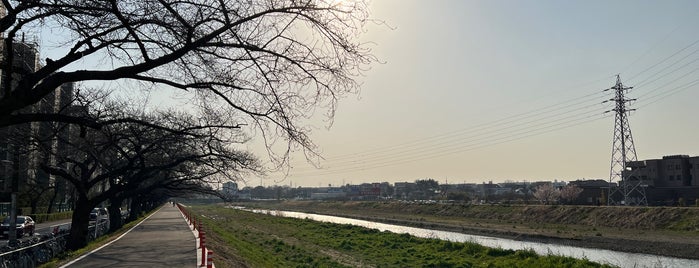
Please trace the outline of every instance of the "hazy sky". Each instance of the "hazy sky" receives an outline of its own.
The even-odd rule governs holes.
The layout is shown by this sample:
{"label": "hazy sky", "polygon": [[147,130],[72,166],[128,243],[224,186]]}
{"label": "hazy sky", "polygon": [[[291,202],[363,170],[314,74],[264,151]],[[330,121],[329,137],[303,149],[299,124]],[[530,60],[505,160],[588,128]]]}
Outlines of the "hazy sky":
{"label": "hazy sky", "polygon": [[298,154],[292,160],[294,168],[285,179],[283,174],[273,173],[264,178],[249,178],[248,186],[277,184],[299,186],[339,185],[344,183],[413,181],[417,179],[430,178],[450,183],[516,180],[573,180],[585,178],[608,179],[614,118],[603,112],[612,108],[601,102],[612,97],[603,90],[614,85],[616,74],[620,74],[625,85],[636,87],[628,96],[637,99],[630,122],[639,159],[657,158],[673,154],[699,155],[699,27],[699,1],[432,1],[378,0],[371,3],[372,17],[385,21],[390,27],[370,25],[364,40],[372,42],[373,52],[385,63],[375,65],[360,80],[363,84],[360,97],[341,100],[333,127],[328,131],[321,126],[311,135],[326,160],[321,162],[322,169],[313,168]]}
{"label": "hazy sky", "polygon": [[[552,1],[374,0],[370,6],[373,18],[385,21],[388,26],[369,24],[363,38],[383,64],[376,64],[357,80],[363,84],[360,95],[341,100],[331,129],[319,119],[311,136],[325,159],[318,170],[308,163],[300,153],[292,156],[293,169],[287,174],[270,172],[265,178],[249,177],[244,185],[335,186],[348,183],[412,181],[427,178],[449,183],[554,180],[568,181],[586,178],[609,178],[612,138],[614,123],[613,114],[604,113],[610,106],[601,102],[612,97],[606,89],[614,85],[618,73],[625,85],[635,87],[628,96],[639,99],[631,107],[639,109],[630,116],[630,123],[639,160],[675,154],[699,155],[699,10],[699,1]],[[41,41],[45,56],[64,48],[50,42],[57,32],[45,32]],[[253,142],[248,145],[264,160],[266,153]]]}

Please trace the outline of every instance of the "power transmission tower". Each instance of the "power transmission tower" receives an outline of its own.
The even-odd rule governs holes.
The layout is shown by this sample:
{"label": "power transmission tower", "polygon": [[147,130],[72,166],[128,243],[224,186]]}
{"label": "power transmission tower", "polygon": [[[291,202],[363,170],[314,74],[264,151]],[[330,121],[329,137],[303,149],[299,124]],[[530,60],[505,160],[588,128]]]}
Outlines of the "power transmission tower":
{"label": "power transmission tower", "polygon": [[[606,90],[614,90],[615,94],[614,98],[609,99],[615,103],[615,108],[607,112],[615,111],[615,124],[613,138],[611,163],[609,184],[610,184],[608,195],[608,205],[647,205],[644,185],[640,184],[643,181],[633,176],[631,169],[627,169],[627,164],[633,161],[637,161],[637,156],[630,127],[628,120],[629,112],[636,110],[627,108],[627,103],[637,100],[625,98],[625,93],[634,87],[625,87],[621,82],[620,76],[618,74],[615,86]],[[616,187],[612,186],[614,183],[618,183]]]}

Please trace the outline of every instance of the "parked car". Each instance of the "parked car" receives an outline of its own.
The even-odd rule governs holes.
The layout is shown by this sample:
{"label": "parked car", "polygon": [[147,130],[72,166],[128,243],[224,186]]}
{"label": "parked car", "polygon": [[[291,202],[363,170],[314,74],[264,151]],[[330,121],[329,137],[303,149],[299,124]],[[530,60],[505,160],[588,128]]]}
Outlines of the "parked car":
{"label": "parked car", "polygon": [[109,221],[109,214],[107,208],[95,208],[91,211],[90,216],[90,221],[101,222]]}
{"label": "parked car", "polygon": [[125,209],[119,208],[122,221],[124,221],[128,218],[129,214],[129,210],[127,209]]}
{"label": "parked car", "polygon": [[[35,223],[31,217],[27,216],[17,216],[16,225],[15,229],[17,233],[17,237],[21,237],[25,234],[33,235],[35,230]],[[7,216],[0,225],[0,231],[3,237],[9,237],[9,230],[11,225],[10,222],[10,218],[11,217]]]}

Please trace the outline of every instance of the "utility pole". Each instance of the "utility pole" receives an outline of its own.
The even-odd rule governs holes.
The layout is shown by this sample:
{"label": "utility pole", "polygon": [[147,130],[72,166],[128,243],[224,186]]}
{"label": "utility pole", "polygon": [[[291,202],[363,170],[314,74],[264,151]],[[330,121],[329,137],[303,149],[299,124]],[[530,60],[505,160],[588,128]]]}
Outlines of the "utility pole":
{"label": "utility pole", "polygon": [[[631,170],[627,169],[627,163],[638,160],[631,131],[628,120],[629,113],[636,110],[627,108],[627,103],[637,100],[626,98],[625,94],[634,87],[625,87],[622,83],[619,75],[617,75],[616,85],[604,91],[614,90],[614,98],[608,100],[614,102],[614,109],[605,112],[615,112],[615,124],[613,137],[611,162],[609,183],[610,185],[608,193],[608,205],[647,205],[647,200],[645,194],[645,190],[641,184],[642,180],[632,177]],[[612,187],[613,183],[617,183],[617,187]]]}
{"label": "utility pole", "polygon": [[17,193],[19,190],[18,172],[19,168],[19,155],[16,148],[13,154],[13,161],[6,161],[13,166],[10,180],[11,184],[10,186],[11,196],[10,219],[8,227],[8,244],[10,247],[14,247],[18,245],[16,224],[17,222]]}

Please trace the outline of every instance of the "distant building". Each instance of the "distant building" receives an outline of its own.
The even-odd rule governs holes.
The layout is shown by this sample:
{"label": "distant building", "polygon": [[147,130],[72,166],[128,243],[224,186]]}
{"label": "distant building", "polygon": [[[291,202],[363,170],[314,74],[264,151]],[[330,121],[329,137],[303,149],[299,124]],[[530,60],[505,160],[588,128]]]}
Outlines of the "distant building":
{"label": "distant building", "polygon": [[650,205],[676,205],[683,202],[686,205],[694,203],[699,196],[699,156],[691,157],[687,155],[672,155],[670,156],[665,156],[661,159],[653,159],[629,162],[627,165],[630,169],[624,175],[632,181],[641,181],[641,184],[647,187],[646,194]]}
{"label": "distant building", "polygon": [[410,193],[416,189],[416,183],[412,182],[395,182],[394,185],[394,198],[399,199],[408,199]]}
{"label": "distant building", "polygon": [[[21,189],[22,182],[32,181],[36,181],[37,177],[36,170],[29,167],[37,161],[32,158],[36,156],[31,147],[32,141],[27,133],[37,132],[37,124],[30,125],[18,125],[0,128],[0,163],[2,163],[2,167],[0,167],[0,192],[9,193],[12,189],[12,181],[10,178],[16,177],[20,185],[15,186]],[[12,47],[13,49],[13,64],[14,72],[6,77],[4,71],[0,68],[0,96],[3,96],[7,87],[12,91],[16,85],[16,81],[25,75],[34,72],[38,67],[38,52],[35,44],[27,43],[14,43]],[[39,103],[30,107],[25,108],[21,112],[28,113],[45,110],[45,104],[50,102],[54,98],[49,98],[49,100],[43,100]],[[5,41],[3,38],[0,42],[1,56],[5,51]],[[8,83],[10,76],[12,79],[12,83]],[[3,199],[10,198],[7,194]]]}
{"label": "distant building", "polygon": [[[608,193],[610,187],[610,183],[606,180],[600,179],[596,179],[592,180],[580,180],[572,181],[567,184],[574,185],[583,190],[573,202],[573,204],[582,205],[606,205],[606,200]],[[616,186],[615,182],[612,186]]]}
{"label": "distant building", "polygon": [[310,198],[313,199],[340,199],[346,197],[347,194],[340,188],[338,187],[320,187],[315,189],[318,191],[310,194]]}
{"label": "distant building", "polygon": [[650,186],[663,187],[699,186],[699,156],[691,157],[687,155],[673,155],[671,156],[665,156],[661,159],[654,159],[630,162],[626,165],[632,168],[626,175],[632,180],[641,180],[645,182]]}
{"label": "distant building", "polygon": [[[58,179],[39,168],[43,164],[56,165],[55,156],[68,149],[65,143],[71,139],[76,127],[72,126],[57,125],[50,122],[33,122],[26,124],[15,125],[0,128],[0,194],[0,202],[9,201],[9,193],[14,189],[34,197],[44,193],[41,189],[54,188],[55,194],[50,201],[59,204],[63,204],[69,200],[70,186],[63,180]],[[12,43],[13,68],[11,74],[3,73],[5,70],[0,69],[0,97],[8,90],[11,92],[15,90],[18,81],[42,67],[39,60],[38,46],[35,42],[25,41],[23,36],[21,41]],[[44,114],[60,113],[67,114],[75,113],[81,110],[71,106],[74,96],[73,84],[65,84],[45,96],[38,102],[22,109],[18,112],[29,114],[35,113]],[[2,56],[6,51],[4,38],[0,38],[0,63],[4,60]],[[13,188],[12,177],[17,182]],[[43,151],[37,149],[43,147]],[[0,11],[4,11],[1,7]]]}

